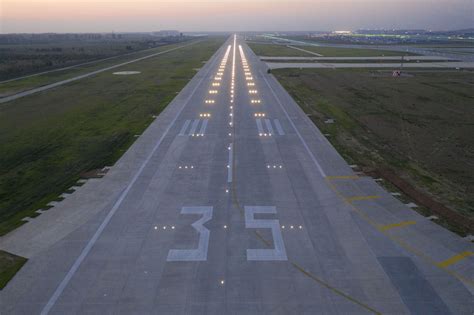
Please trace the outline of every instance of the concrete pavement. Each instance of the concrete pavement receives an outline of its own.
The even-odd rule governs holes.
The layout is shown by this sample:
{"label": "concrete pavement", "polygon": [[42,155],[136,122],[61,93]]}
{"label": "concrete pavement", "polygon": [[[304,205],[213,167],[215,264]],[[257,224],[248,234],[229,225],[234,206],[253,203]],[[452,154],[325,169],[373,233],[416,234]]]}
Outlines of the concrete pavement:
{"label": "concrete pavement", "polygon": [[[357,176],[275,79],[266,72],[267,68],[241,39],[232,36],[109,172],[103,179],[86,184],[75,196],[21,227],[0,241],[0,248],[29,253],[29,261],[0,294],[2,314],[346,314],[473,314],[474,266],[473,245],[409,209],[369,178]],[[60,228],[62,221],[54,220],[57,214],[72,219],[80,211],[86,211],[79,224]],[[36,247],[29,244],[37,238],[32,230],[47,234],[48,228],[60,231],[60,237],[50,232]]]}

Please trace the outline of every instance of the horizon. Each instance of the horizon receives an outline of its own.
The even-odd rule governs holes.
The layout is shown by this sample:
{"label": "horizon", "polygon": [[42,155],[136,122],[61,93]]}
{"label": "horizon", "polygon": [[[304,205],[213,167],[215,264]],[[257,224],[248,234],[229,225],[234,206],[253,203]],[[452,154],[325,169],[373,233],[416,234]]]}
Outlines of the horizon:
{"label": "horizon", "polygon": [[355,1],[339,0],[330,1],[324,0],[309,1],[271,0],[225,0],[221,1],[213,0],[201,1],[185,0],[156,2],[151,0],[121,1],[103,0],[99,1],[87,0],[3,0],[1,6],[0,34],[17,33],[72,33],[149,32],[165,29],[177,29],[183,32],[208,32],[218,30],[222,32],[274,32],[278,30],[306,32],[312,30],[405,29],[420,29],[438,31],[447,31],[473,28],[473,6],[470,0],[439,1],[435,7],[427,0],[387,0],[382,2],[374,0],[359,0]]}

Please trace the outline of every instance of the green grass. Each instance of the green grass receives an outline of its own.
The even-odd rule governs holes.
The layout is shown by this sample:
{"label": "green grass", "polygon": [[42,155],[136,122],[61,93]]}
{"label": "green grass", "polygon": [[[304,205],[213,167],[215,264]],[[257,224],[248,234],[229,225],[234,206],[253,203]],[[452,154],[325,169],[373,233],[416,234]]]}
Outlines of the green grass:
{"label": "green grass", "polygon": [[[474,217],[474,167],[472,166],[474,142],[472,135],[474,131],[474,109],[470,104],[474,103],[474,77],[471,72],[439,71],[409,71],[410,77],[392,78],[389,71],[372,71],[364,69],[345,70],[313,69],[280,69],[272,71],[283,85],[297,101],[323,133],[331,135],[327,137],[348,162],[370,168],[381,169],[386,167],[396,170],[398,174],[439,201],[467,216]],[[326,118],[334,118],[337,122],[331,125],[323,123]]]}
{"label": "green grass", "polygon": [[2,290],[21,267],[26,263],[27,259],[22,257],[11,254],[4,251],[0,250],[0,290]]}
{"label": "green grass", "polygon": [[75,67],[70,69],[62,70],[25,78],[20,80],[2,83],[0,83],[0,97],[3,97],[14,94],[37,87],[42,86],[64,80],[100,69],[108,67],[113,65],[118,64],[169,49],[188,44],[190,42],[183,42],[181,43],[161,46],[156,48],[140,51],[124,56],[124,55],[115,57],[109,60]]}
{"label": "green grass", "polygon": [[160,38],[151,36],[146,36],[131,38],[104,38],[100,39],[84,38],[77,38],[47,39],[43,36],[42,41],[37,38],[32,40],[20,39],[23,36],[20,35],[11,37],[15,44],[0,44],[0,81],[35,73],[69,66],[95,60],[114,56],[118,56],[133,52],[138,52],[153,47],[157,47],[174,42],[185,41],[191,39],[190,37]]}
{"label": "green grass", "polygon": [[220,37],[206,40],[200,43],[143,61],[122,67],[119,70],[133,70],[142,71],[140,75],[124,76],[111,75],[116,69],[45,92],[26,97],[0,105],[0,187],[0,236],[22,224],[22,217],[33,215],[37,209],[45,207],[48,202],[55,199],[75,183],[83,172],[113,164],[136,139],[134,135],[142,133],[153,120],[152,115],[158,115],[196,73],[195,68],[200,68],[220,46],[226,38]]}

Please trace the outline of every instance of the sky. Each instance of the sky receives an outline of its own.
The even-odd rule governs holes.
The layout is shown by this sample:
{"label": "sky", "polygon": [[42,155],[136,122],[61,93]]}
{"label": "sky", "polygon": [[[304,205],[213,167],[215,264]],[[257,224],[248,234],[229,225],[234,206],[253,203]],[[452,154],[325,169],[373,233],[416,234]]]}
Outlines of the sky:
{"label": "sky", "polygon": [[278,31],[354,30],[365,28],[449,30],[474,27],[474,0],[252,0],[176,0],[172,1],[150,0],[0,0],[0,33],[83,32],[128,32],[155,31],[165,29],[175,29],[183,31]]}

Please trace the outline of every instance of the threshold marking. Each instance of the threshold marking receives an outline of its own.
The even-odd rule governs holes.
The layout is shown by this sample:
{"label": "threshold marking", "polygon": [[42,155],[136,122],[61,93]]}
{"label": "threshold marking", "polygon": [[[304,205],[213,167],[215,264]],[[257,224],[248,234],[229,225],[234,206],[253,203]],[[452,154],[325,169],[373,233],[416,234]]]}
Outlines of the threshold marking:
{"label": "threshold marking", "polygon": [[233,172],[232,174],[233,166],[233,145],[234,144],[230,143],[228,149],[228,165],[227,170],[228,168],[227,182],[230,183],[232,182],[233,178]]}
{"label": "threshold marking", "polygon": [[274,123],[277,130],[278,134],[282,136],[285,135],[285,132],[284,132],[279,120],[278,119],[274,119]]}

